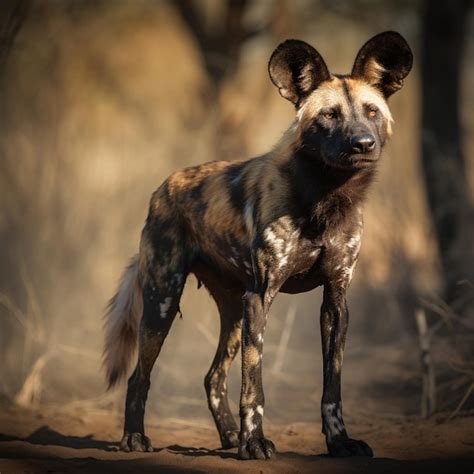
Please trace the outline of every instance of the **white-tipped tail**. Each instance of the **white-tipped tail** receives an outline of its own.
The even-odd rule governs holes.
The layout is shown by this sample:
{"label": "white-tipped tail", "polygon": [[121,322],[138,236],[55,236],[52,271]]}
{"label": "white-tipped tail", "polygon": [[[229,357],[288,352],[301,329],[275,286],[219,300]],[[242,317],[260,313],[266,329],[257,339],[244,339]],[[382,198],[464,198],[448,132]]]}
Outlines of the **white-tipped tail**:
{"label": "white-tipped tail", "polygon": [[142,290],[138,275],[139,270],[138,255],[135,255],[123,275],[117,292],[108,304],[104,325],[105,333],[105,343],[103,360],[109,389],[125,376],[136,350],[139,324],[142,316]]}

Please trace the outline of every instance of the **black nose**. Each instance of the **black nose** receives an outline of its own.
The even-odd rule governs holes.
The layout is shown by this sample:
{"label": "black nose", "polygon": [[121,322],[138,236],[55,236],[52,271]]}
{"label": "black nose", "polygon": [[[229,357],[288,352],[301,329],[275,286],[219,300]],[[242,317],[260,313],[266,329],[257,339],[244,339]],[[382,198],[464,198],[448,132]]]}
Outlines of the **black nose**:
{"label": "black nose", "polygon": [[375,138],[370,134],[363,134],[359,135],[356,135],[351,138],[350,143],[352,148],[352,152],[359,154],[368,153],[374,150],[375,146]]}

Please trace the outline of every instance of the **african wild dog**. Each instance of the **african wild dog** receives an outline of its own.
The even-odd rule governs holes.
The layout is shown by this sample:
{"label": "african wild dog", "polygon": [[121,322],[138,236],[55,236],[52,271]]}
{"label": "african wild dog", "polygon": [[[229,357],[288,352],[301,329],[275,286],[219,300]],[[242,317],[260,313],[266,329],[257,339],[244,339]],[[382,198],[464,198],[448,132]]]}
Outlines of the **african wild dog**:
{"label": "african wild dog", "polygon": [[[264,397],[262,383],[262,359],[264,332],[270,305],[278,292],[299,293],[324,285],[321,321],[324,384],[321,409],[323,430],[329,452],[333,456],[372,455],[371,449],[365,442],[349,438],[342,418],[341,387],[342,356],[348,323],[346,294],[358,256],[362,233],[362,203],[387,139],[390,135],[392,119],[386,99],[400,88],[412,65],[412,54],[407,42],[396,32],[384,32],[369,40],[359,51],[350,75],[331,74],[319,53],[303,41],[289,40],[278,46],[269,60],[269,74],[281,95],[296,105],[296,118],[275,148],[266,155],[242,162],[213,162],[185,169],[172,174],[152,196],[148,216],[142,234],[139,253],[127,268],[117,293],[111,301],[107,316],[104,361],[110,387],[125,375],[138,338],[138,363],[128,382],[124,432],[120,447],[126,451],[152,451],[151,443],[144,433],[144,414],[151,370],[177,312],[187,275],[192,272],[207,288],[218,306],[221,322],[220,338],[216,354],[205,380],[208,402],[224,448],[239,446],[240,459],[269,458],[276,452],[273,443],[263,435]],[[240,431],[229,408],[226,376],[240,345],[242,349],[242,385],[240,405]]]}

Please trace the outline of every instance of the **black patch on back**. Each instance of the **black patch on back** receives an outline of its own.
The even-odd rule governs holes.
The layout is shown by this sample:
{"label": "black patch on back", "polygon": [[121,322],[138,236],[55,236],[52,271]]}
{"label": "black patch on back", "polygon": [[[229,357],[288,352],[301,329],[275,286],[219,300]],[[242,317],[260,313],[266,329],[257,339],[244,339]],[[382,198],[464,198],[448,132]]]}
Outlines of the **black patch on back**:
{"label": "black patch on back", "polygon": [[195,215],[200,216],[204,215],[208,207],[208,202],[203,199],[203,189],[205,188],[206,184],[208,178],[204,178],[199,184],[195,186],[191,189],[190,196],[193,202],[193,208]]}
{"label": "black patch on back", "polygon": [[224,171],[225,180],[227,184],[229,191],[230,201],[235,210],[239,212],[242,212],[245,206],[246,201],[245,184],[245,176],[243,172],[245,167],[246,163],[238,163],[230,166]]}
{"label": "black patch on back", "polygon": [[202,192],[207,178],[204,179],[191,189],[191,198],[194,200],[200,200],[202,197]]}

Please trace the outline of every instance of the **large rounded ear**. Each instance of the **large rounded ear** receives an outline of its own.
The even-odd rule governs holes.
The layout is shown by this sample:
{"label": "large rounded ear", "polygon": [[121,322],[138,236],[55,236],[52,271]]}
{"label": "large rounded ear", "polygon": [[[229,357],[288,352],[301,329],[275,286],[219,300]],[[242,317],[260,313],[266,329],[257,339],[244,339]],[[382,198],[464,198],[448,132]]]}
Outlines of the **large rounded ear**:
{"label": "large rounded ear", "polygon": [[357,55],[352,72],[352,77],[362,79],[381,90],[386,98],[391,95],[402,87],[404,78],[406,77],[412,68],[413,56],[411,49],[405,39],[398,33],[390,31],[376,35],[364,44]]}
{"label": "large rounded ear", "polygon": [[279,45],[273,53],[269,61],[268,68],[270,77],[282,96],[298,106],[304,98],[317,88],[320,83],[330,78],[330,74],[324,61],[320,54],[311,46],[303,41],[295,40],[287,40]]}

